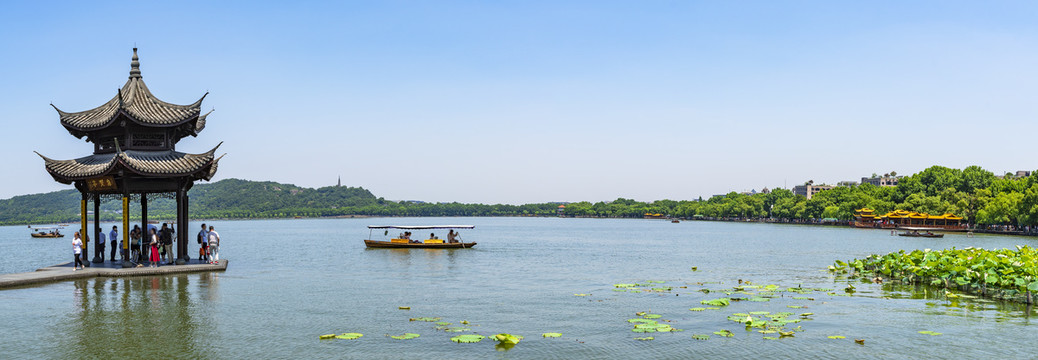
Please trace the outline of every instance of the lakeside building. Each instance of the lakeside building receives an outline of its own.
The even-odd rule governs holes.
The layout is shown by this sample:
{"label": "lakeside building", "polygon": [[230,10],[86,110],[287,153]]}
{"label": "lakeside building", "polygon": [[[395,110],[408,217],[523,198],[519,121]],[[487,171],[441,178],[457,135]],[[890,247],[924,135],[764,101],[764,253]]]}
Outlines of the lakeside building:
{"label": "lakeside building", "polygon": [[895,176],[884,175],[870,178],[862,177],[861,184],[871,184],[875,186],[891,187],[899,185],[898,184],[899,179],[903,176]]}
{"label": "lakeside building", "polygon": [[813,185],[809,184],[807,185],[800,185],[794,186],[793,191],[794,194],[804,196],[809,200],[816,194],[819,192],[832,189],[835,186],[827,185]]}
{"label": "lakeside building", "polygon": [[904,228],[919,228],[962,231],[966,230],[966,226],[963,222],[963,218],[950,213],[946,213],[942,215],[932,215],[925,213],[912,212],[905,210],[898,210],[889,212],[883,215],[876,215],[873,209],[865,208],[855,210],[854,218],[855,216],[854,226],[861,228],[885,228],[889,229]]}
{"label": "lakeside building", "polygon": [[[94,216],[93,232],[87,232],[87,202],[93,199],[93,214],[100,214],[100,203],[107,199],[122,199],[122,231],[123,267],[132,265],[127,256],[130,228],[128,217],[129,202],[132,198],[141,202],[141,229],[148,229],[148,196],[175,199],[177,226],[176,254],[177,264],[184,264],[188,258],[188,192],[196,180],[209,180],[215,175],[220,157],[214,156],[219,144],[205,153],[192,154],[176,151],[176,143],[187,136],[196,137],[205,127],[208,113],[201,114],[201,105],[208,92],[192,104],[178,105],[165,102],[153,95],[142,79],[136,47],[134,48],[128,80],[108,102],[90,110],[69,113],[52,106],[58,113],[61,125],[73,136],[93,143],[93,154],[72,160],[55,160],[37,153],[44,161],[45,168],[55,181],[66,185],[71,184],[81,193],[81,235],[93,234],[95,239],[100,232],[99,216]],[[96,255],[93,262],[103,262]]]}

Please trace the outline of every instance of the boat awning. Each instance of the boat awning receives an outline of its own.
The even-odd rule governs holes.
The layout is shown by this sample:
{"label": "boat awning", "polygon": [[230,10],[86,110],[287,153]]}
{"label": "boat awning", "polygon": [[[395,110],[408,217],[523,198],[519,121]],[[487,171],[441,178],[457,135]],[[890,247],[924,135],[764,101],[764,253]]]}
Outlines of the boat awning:
{"label": "boat awning", "polygon": [[474,229],[474,225],[438,225],[416,226],[383,225],[369,225],[368,228],[371,229],[393,229],[416,230],[439,229]]}

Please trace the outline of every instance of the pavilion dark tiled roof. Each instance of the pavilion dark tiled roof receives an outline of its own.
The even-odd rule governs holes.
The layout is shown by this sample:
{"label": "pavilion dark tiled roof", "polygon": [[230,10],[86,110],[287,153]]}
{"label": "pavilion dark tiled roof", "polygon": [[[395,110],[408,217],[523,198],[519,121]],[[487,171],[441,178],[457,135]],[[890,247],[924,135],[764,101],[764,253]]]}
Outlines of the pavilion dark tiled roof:
{"label": "pavilion dark tiled roof", "polygon": [[140,73],[138,57],[135,47],[131,65],[131,69],[129,79],[111,100],[96,108],[79,112],[65,112],[52,105],[59,113],[61,124],[67,128],[74,136],[81,137],[88,131],[104,128],[114,122],[120,113],[124,114],[130,120],[146,126],[156,126],[171,127],[194,121],[194,125],[190,135],[196,135],[204,129],[207,114],[201,114],[200,107],[207,94],[203,95],[198,101],[188,105],[180,105],[168,103],[160,100],[152,94],[142,79]]}
{"label": "pavilion dark tiled roof", "polygon": [[189,154],[170,150],[162,151],[122,151],[114,153],[92,155],[72,160],[56,160],[48,158],[38,153],[45,161],[45,167],[55,180],[66,184],[74,181],[103,176],[122,170],[148,177],[190,176],[195,179],[210,180],[215,174],[220,158],[215,157],[215,152],[220,144],[209,151],[201,154]]}

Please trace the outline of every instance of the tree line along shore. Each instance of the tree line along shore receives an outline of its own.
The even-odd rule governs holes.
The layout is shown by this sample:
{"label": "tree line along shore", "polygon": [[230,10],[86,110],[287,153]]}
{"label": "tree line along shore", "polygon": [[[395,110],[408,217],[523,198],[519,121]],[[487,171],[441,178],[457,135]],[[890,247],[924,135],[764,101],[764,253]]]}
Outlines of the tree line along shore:
{"label": "tree line along shore", "polygon": [[[852,220],[856,209],[869,208],[879,213],[898,210],[935,214],[951,213],[963,217],[974,227],[998,226],[1030,229],[1038,224],[1038,180],[1033,177],[998,176],[977,166],[961,169],[933,166],[918,173],[902,177],[897,186],[876,186],[869,184],[836,187],[814,194],[810,200],[787,189],[775,189],[767,193],[743,194],[733,192],[703,200],[660,200],[645,202],[622,198],[606,202],[541,203],[520,205],[498,204],[431,203],[412,201],[393,201],[378,197],[362,187],[329,186],[313,189],[287,184],[230,179],[195,185],[189,193],[192,218],[233,219],[360,216],[548,216],[626,218],[640,218],[648,213],[677,218],[754,219],[796,223],[810,223],[823,219]],[[0,224],[11,225],[76,222],[79,218],[79,193],[72,189],[48,193],[18,196],[0,201]],[[149,199],[149,217],[158,220],[175,218],[175,204],[172,200],[154,196]],[[119,200],[102,202],[101,221],[121,220]],[[139,202],[131,201],[131,220],[139,211]]]}

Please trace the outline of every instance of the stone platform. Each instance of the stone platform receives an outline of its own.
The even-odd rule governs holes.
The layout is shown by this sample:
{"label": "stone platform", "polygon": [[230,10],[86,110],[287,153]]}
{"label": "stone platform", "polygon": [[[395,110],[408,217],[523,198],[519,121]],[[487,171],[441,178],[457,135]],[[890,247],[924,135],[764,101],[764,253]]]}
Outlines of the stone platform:
{"label": "stone platform", "polygon": [[203,272],[226,271],[228,264],[228,260],[220,260],[218,264],[198,263],[190,263],[183,265],[163,265],[156,267],[147,266],[123,268],[121,261],[98,263],[91,263],[89,268],[73,270],[73,263],[69,262],[39,269],[35,272],[8,274],[0,274],[0,290],[38,284],[98,277],[115,277],[148,276]]}

